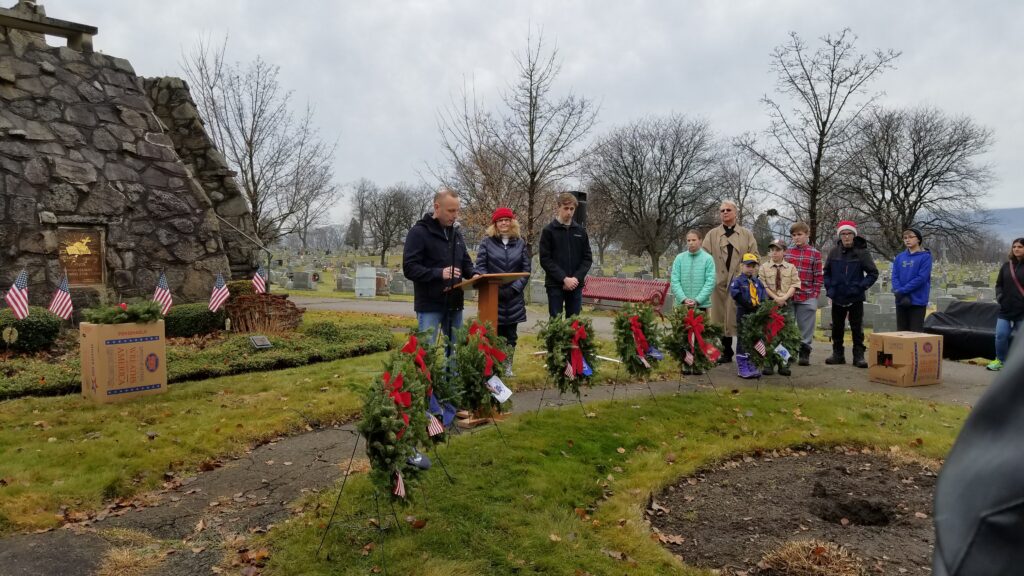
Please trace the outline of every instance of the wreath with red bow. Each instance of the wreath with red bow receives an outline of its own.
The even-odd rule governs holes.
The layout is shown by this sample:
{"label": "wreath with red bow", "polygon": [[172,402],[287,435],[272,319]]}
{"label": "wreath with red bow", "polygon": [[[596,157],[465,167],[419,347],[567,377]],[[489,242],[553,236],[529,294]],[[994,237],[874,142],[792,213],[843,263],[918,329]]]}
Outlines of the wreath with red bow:
{"label": "wreath with red bow", "polygon": [[579,316],[567,318],[562,313],[546,322],[540,322],[539,338],[544,341],[547,352],[545,366],[561,393],[571,391],[578,396],[580,385],[590,385],[597,364],[595,335],[590,320]]}
{"label": "wreath with red bow", "polygon": [[773,300],[766,300],[760,304],[756,310],[745,315],[739,328],[738,336],[745,352],[757,368],[763,369],[769,366],[777,366],[785,357],[798,353],[801,342],[801,337],[792,313],[788,308],[780,308]]}
{"label": "wreath with red bow", "polygon": [[661,334],[657,325],[653,308],[647,304],[627,304],[615,315],[613,323],[616,350],[628,373],[635,377],[645,378],[652,372],[654,367],[663,357],[661,351]]}
{"label": "wreath with red bow", "polygon": [[392,353],[381,376],[374,381],[366,395],[363,408],[363,418],[358,427],[360,434],[365,438],[367,455],[371,465],[371,480],[380,490],[398,498],[406,498],[410,487],[416,484],[416,478],[423,471],[408,460],[416,455],[418,446],[426,446],[428,441],[427,420],[427,392],[433,377],[430,371],[429,352],[420,345],[415,335],[411,335],[403,349]]}
{"label": "wreath with red bow", "polygon": [[681,368],[689,367],[700,372],[706,372],[716,366],[720,351],[720,340],[724,333],[721,326],[710,323],[706,315],[685,306],[676,306],[669,317],[671,330],[665,339],[665,345],[668,352],[679,364]]}
{"label": "wreath with red bow", "polygon": [[495,400],[486,386],[486,382],[494,375],[502,376],[504,369],[504,362],[508,359],[509,349],[504,338],[500,337],[490,323],[473,322],[456,330],[454,337],[456,343],[455,354],[455,385],[459,398],[459,405],[471,411],[478,416],[487,417],[494,410],[500,411],[501,405]]}

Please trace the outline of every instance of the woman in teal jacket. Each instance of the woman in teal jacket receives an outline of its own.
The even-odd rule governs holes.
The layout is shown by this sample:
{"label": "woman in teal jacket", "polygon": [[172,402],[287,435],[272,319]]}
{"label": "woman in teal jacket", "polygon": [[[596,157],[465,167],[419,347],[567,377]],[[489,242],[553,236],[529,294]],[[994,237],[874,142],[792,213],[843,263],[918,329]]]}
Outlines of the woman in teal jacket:
{"label": "woman in teal jacket", "polygon": [[684,305],[702,310],[709,308],[711,304],[711,297],[715,284],[715,265],[713,257],[701,248],[702,237],[697,230],[689,230],[685,236],[687,250],[677,255],[672,266],[670,285],[676,305]]}

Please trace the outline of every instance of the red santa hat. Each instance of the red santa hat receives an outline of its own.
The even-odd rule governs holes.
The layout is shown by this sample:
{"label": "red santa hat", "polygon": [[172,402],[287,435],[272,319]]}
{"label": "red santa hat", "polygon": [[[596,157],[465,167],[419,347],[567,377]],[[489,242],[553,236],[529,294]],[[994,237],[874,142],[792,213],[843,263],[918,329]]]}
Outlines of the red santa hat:
{"label": "red santa hat", "polygon": [[851,231],[856,237],[857,233],[857,230],[855,222],[848,220],[843,220],[838,223],[837,234],[840,234],[845,231]]}

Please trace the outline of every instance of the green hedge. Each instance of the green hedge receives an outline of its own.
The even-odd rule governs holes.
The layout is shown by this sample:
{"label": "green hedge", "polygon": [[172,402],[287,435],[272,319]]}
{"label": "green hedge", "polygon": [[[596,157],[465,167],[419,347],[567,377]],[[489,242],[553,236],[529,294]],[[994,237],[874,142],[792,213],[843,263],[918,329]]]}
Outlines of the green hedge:
{"label": "green hedge", "polygon": [[173,306],[164,319],[165,323],[165,333],[168,338],[177,337],[191,337],[196,335],[207,334],[224,329],[226,314],[223,307],[215,313],[209,311],[207,303],[192,303]]}
{"label": "green hedge", "polygon": [[17,320],[10,309],[0,310],[0,336],[7,327],[17,329],[18,336],[17,340],[9,345],[0,337],[0,349],[9,348],[16,351],[29,353],[49,349],[60,334],[62,319],[51,313],[44,307],[29,306],[29,314],[25,319]]}
{"label": "green hedge", "polygon": [[255,289],[250,280],[237,280],[226,283],[230,294],[229,300],[241,295],[251,294],[255,294]]}
{"label": "green hedge", "polygon": [[[269,336],[273,348],[258,350],[252,347],[247,334],[231,334],[223,341],[199,350],[191,346],[168,346],[168,379],[171,383],[196,380],[241,373],[272,370],[346,358],[388,350],[394,343],[389,327],[369,324],[340,325],[331,341],[302,332],[293,333],[283,336]],[[80,393],[80,359],[76,356],[56,365],[28,358],[12,358],[0,365],[0,400],[28,396],[43,396]]]}

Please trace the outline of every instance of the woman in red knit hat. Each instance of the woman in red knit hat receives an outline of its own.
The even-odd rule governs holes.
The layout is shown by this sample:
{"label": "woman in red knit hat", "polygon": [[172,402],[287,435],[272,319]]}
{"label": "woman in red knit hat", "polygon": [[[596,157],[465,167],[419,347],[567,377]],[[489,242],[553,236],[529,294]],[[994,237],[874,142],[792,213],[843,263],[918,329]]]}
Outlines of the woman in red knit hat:
{"label": "woman in red knit hat", "polygon": [[[492,225],[487,228],[486,236],[479,246],[474,270],[476,274],[531,272],[531,266],[525,243],[521,237],[519,224],[513,211],[506,207],[499,207],[492,215]],[[528,280],[527,276],[499,287],[498,310],[498,334],[506,339],[513,352],[506,361],[505,372],[506,376],[513,376],[512,365],[514,350],[518,339],[517,330],[518,324],[526,321],[526,309],[524,293]]]}

